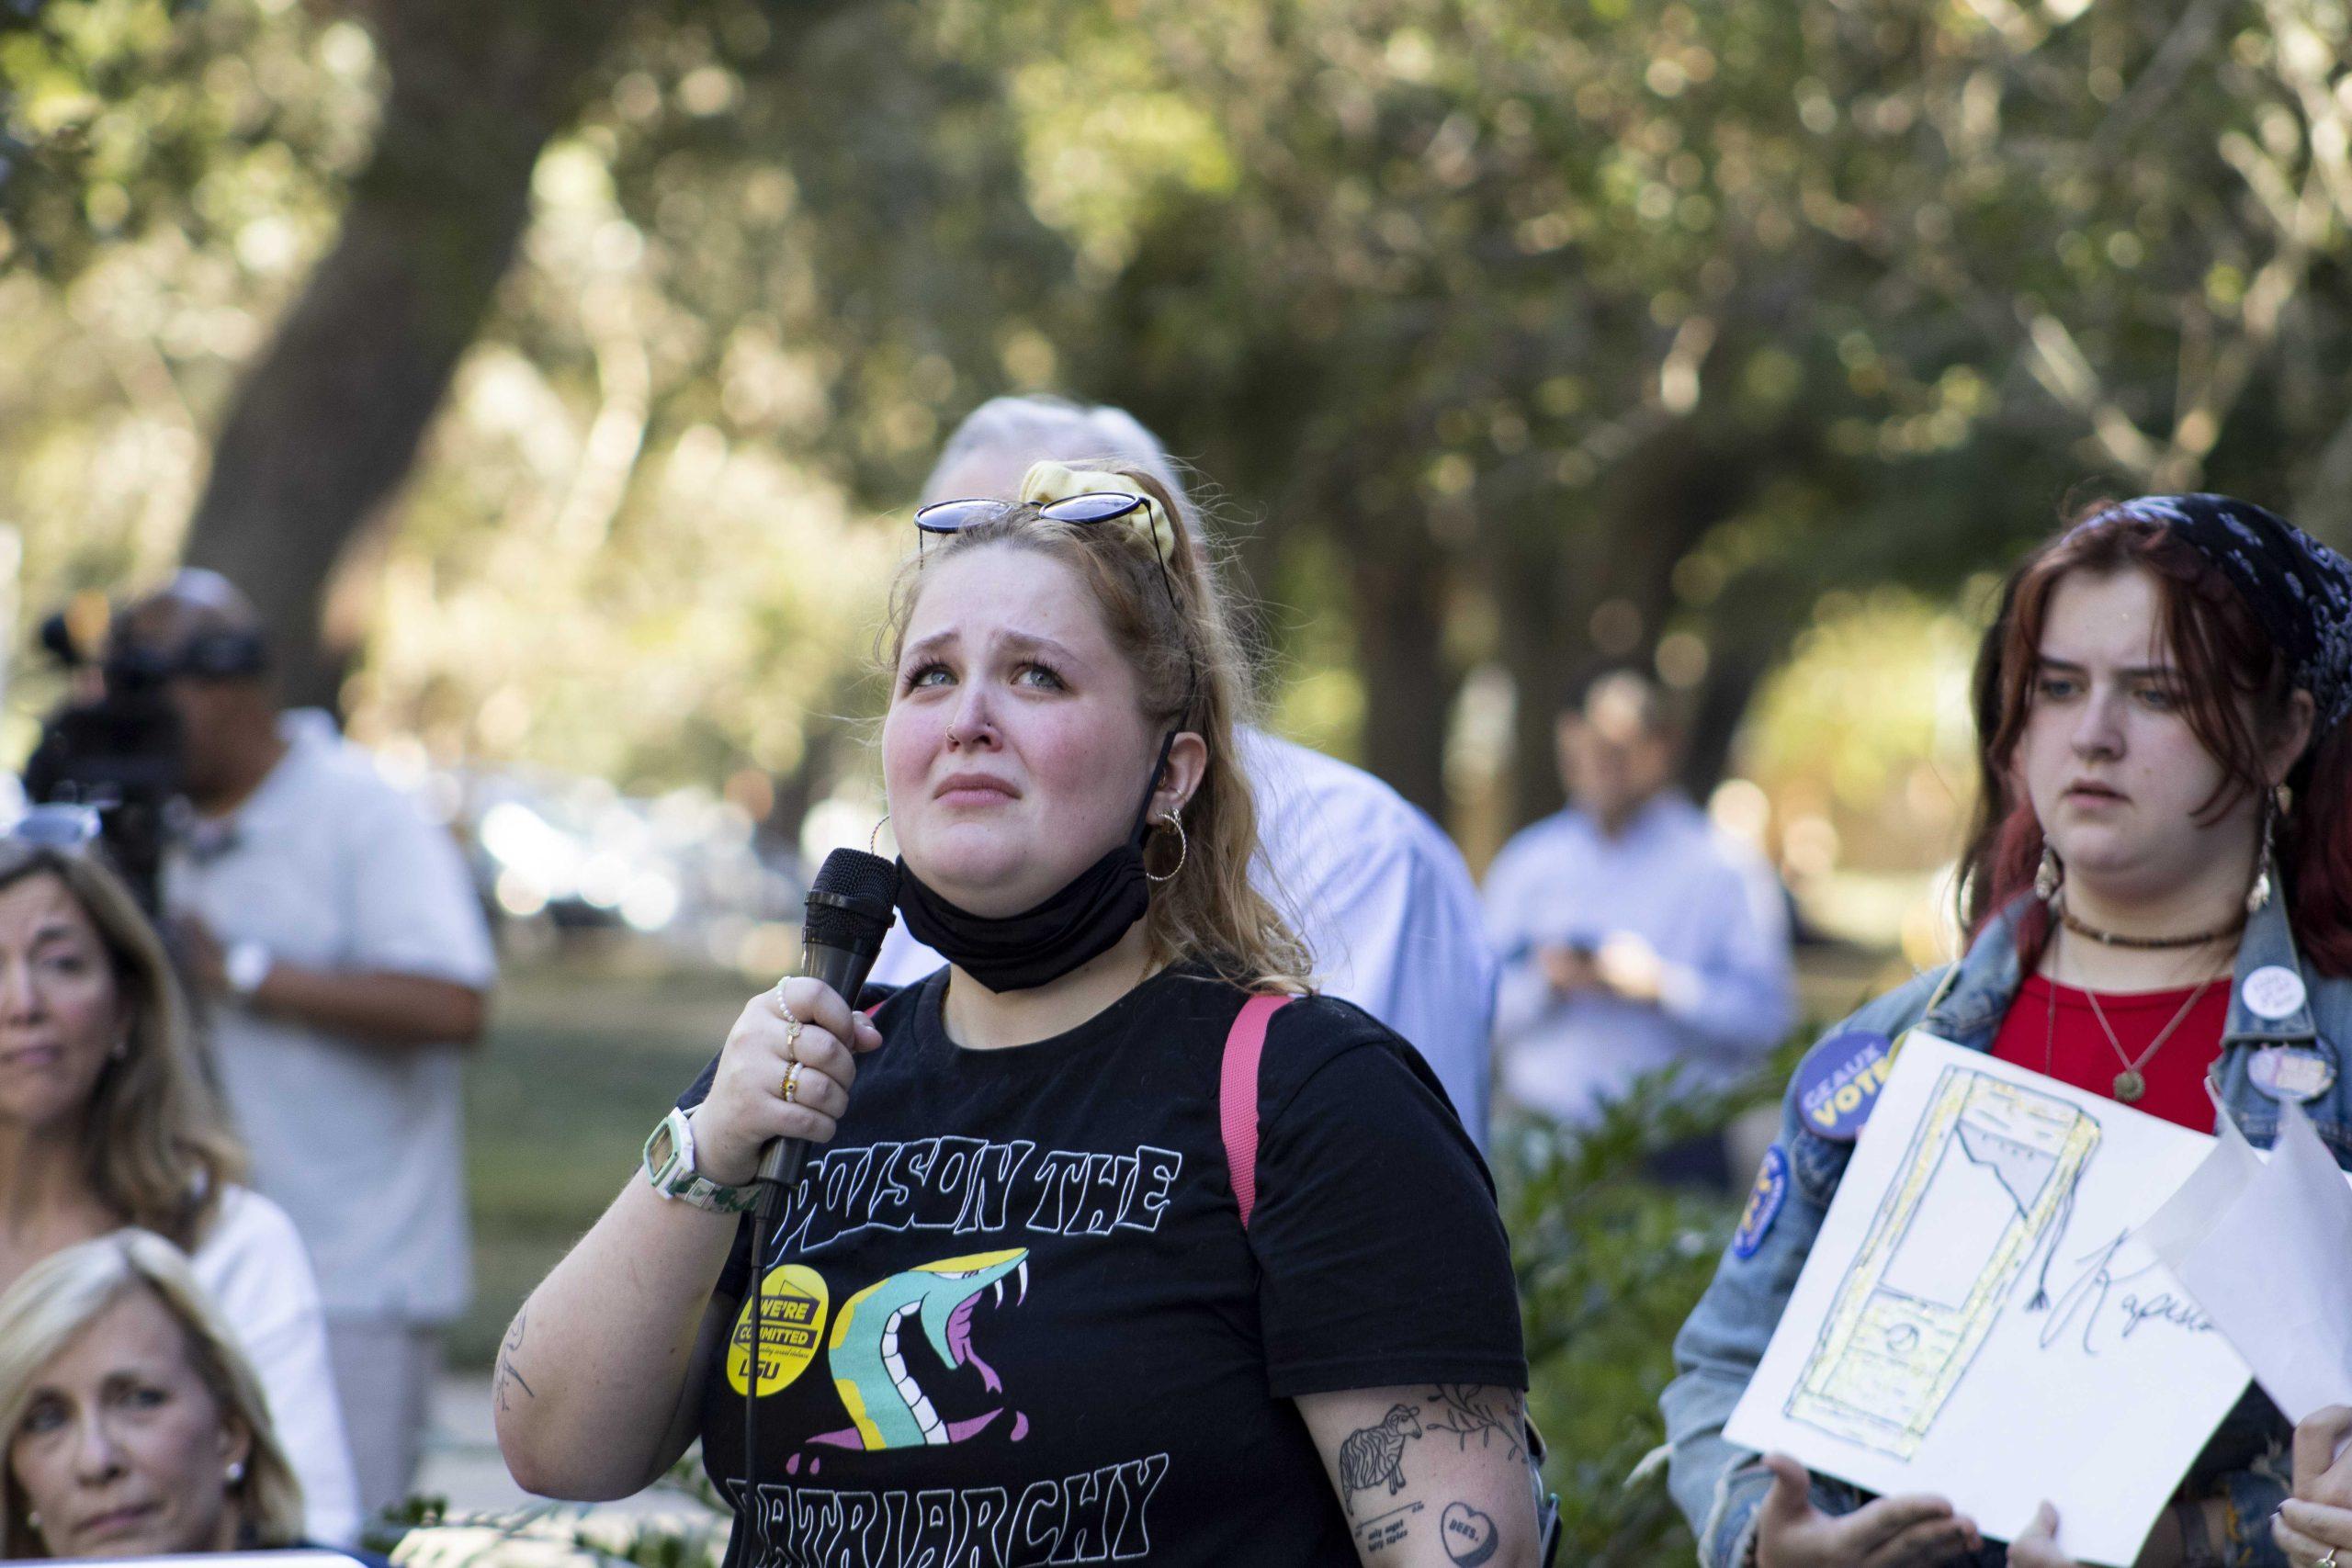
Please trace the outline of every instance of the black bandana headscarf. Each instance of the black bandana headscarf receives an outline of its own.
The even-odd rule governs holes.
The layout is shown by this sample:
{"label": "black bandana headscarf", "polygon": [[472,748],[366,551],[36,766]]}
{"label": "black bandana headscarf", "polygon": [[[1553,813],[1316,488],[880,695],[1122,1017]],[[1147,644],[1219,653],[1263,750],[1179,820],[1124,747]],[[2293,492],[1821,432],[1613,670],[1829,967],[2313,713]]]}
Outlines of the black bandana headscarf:
{"label": "black bandana headscarf", "polygon": [[2258,505],[2215,493],[2143,496],[2100,513],[2080,525],[2088,529],[2121,517],[2165,526],[2219,569],[2233,584],[2264,630],[2286,659],[2292,684],[2310,693],[2317,713],[2316,734],[2325,735],[2352,714],[2352,561]]}

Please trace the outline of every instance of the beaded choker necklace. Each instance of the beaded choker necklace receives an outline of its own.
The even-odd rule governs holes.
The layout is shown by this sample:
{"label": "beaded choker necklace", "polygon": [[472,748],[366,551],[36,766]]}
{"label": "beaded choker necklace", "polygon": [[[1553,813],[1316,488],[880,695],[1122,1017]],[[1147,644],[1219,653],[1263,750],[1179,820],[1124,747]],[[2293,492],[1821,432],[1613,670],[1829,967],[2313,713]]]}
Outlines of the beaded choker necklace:
{"label": "beaded choker necklace", "polygon": [[2174,937],[2143,937],[2106,931],[2084,923],[2070,909],[2060,908],[2060,919],[2067,931],[2110,947],[2139,950],[2185,949],[2203,946],[2237,934],[2245,926],[2243,918],[2229,924],[2201,932]]}

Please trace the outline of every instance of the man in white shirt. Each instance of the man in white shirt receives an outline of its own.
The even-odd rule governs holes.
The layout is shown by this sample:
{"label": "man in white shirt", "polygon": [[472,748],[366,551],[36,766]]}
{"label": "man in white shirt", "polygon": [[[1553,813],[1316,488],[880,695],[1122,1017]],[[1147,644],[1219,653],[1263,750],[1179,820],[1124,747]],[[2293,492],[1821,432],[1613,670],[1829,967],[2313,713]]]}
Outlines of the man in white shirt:
{"label": "man in white shirt", "polygon": [[253,1158],[252,1185],[288,1213],[312,1256],[328,1323],[329,1350],[366,1511],[372,1513],[404,1497],[415,1467],[442,1327],[464,1309],[471,1287],[460,1124],[460,1047],[479,1037],[496,967],[486,925],[455,843],[316,710],[281,713],[266,668],[220,656],[240,637],[259,647],[259,622],[242,594],[217,574],[188,570],[129,613],[125,635],[175,670],[168,686],[183,727],[184,788],[196,818],[165,863],[164,892],[187,973],[209,1002],[209,1036],[215,1070]]}
{"label": "man in white shirt", "polygon": [[[1374,775],[1261,730],[1244,729],[1245,765],[1260,794],[1262,886],[1295,918],[1316,962],[1320,989],[1362,1007],[1417,1047],[1440,1079],[1470,1135],[1484,1148],[1488,1129],[1489,1027],[1494,1007],[1494,966],[1482,936],[1476,892],[1460,853],[1435,823]],[[1002,397],[981,405],[952,434],[922,491],[922,502],[973,497],[1013,497],[1028,467],[1039,460],[1132,465],[1160,479],[1183,509],[1185,525],[1198,533],[1203,524],[1160,442],[1123,410],[1043,397]],[[880,985],[906,984],[935,970],[944,961],[910,936],[895,923],[871,978]]]}
{"label": "man in white shirt", "polygon": [[[1488,936],[1501,960],[1495,1042],[1508,1099],[1573,1129],[1588,1127],[1639,1077],[1679,1064],[1683,1085],[1708,1089],[1734,1083],[1785,1036],[1794,1021],[1794,989],[1785,899],[1769,867],[1714,830],[1702,811],[1672,785],[1677,748],[1657,689],[1636,674],[1616,673],[1596,681],[1581,707],[1562,714],[1558,740],[1570,807],[1515,835],[1489,869],[1484,892]],[[1724,1185],[1729,1178],[1718,1141],[1679,1151],[1673,1173]]]}

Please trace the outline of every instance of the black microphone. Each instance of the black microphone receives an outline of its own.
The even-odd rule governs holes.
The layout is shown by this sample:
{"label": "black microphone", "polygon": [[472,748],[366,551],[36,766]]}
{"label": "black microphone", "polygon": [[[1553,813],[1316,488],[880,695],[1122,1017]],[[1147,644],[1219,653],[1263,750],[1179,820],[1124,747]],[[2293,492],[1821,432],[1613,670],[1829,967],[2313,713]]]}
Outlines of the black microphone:
{"label": "black microphone", "polygon": [[[832,852],[824,862],[807,897],[800,975],[823,982],[854,1008],[892,921],[899,874],[894,863],[872,853],[844,847]],[[761,1187],[757,1210],[763,1220],[773,1221],[797,1179],[809,1145],[804,1139],[779,1136],[763,1150],[756,1179]]]}

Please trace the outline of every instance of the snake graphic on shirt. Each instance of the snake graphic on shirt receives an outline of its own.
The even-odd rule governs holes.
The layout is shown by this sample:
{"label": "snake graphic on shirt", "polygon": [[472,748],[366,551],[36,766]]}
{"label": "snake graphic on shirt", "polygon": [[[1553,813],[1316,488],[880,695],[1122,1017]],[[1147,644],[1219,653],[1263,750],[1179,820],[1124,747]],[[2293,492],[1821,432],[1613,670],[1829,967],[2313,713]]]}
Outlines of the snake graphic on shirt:
{"label": "snake graphic on shirt", "polygon": [[[961,1442],[979,1433],[1005,1413],[1001,1405],[972,1418],[943,1420],[928,1393],[916,1382],[901,1352],[902,1337],[911,1320],[919,1320],[927,1340],[944,1366],[976,1368],[989,1393],[1002,1393],[1001,1380],[972,1347],[972,1320],[984,1294],[1003,1304],[1007,1279],[1015,1280],[1014,1304],[1026,1298],[1028,1249],[1015,1248],[939,1259],[886,1278],[844,1301],[834,1319],[827,1346],[829,1369],[853,1425],[847,1429],[816,1435],[810,1442],[868,1450]],[[1025,1437],[1026,1417],[1016,1414],[1012,1437]]]}

